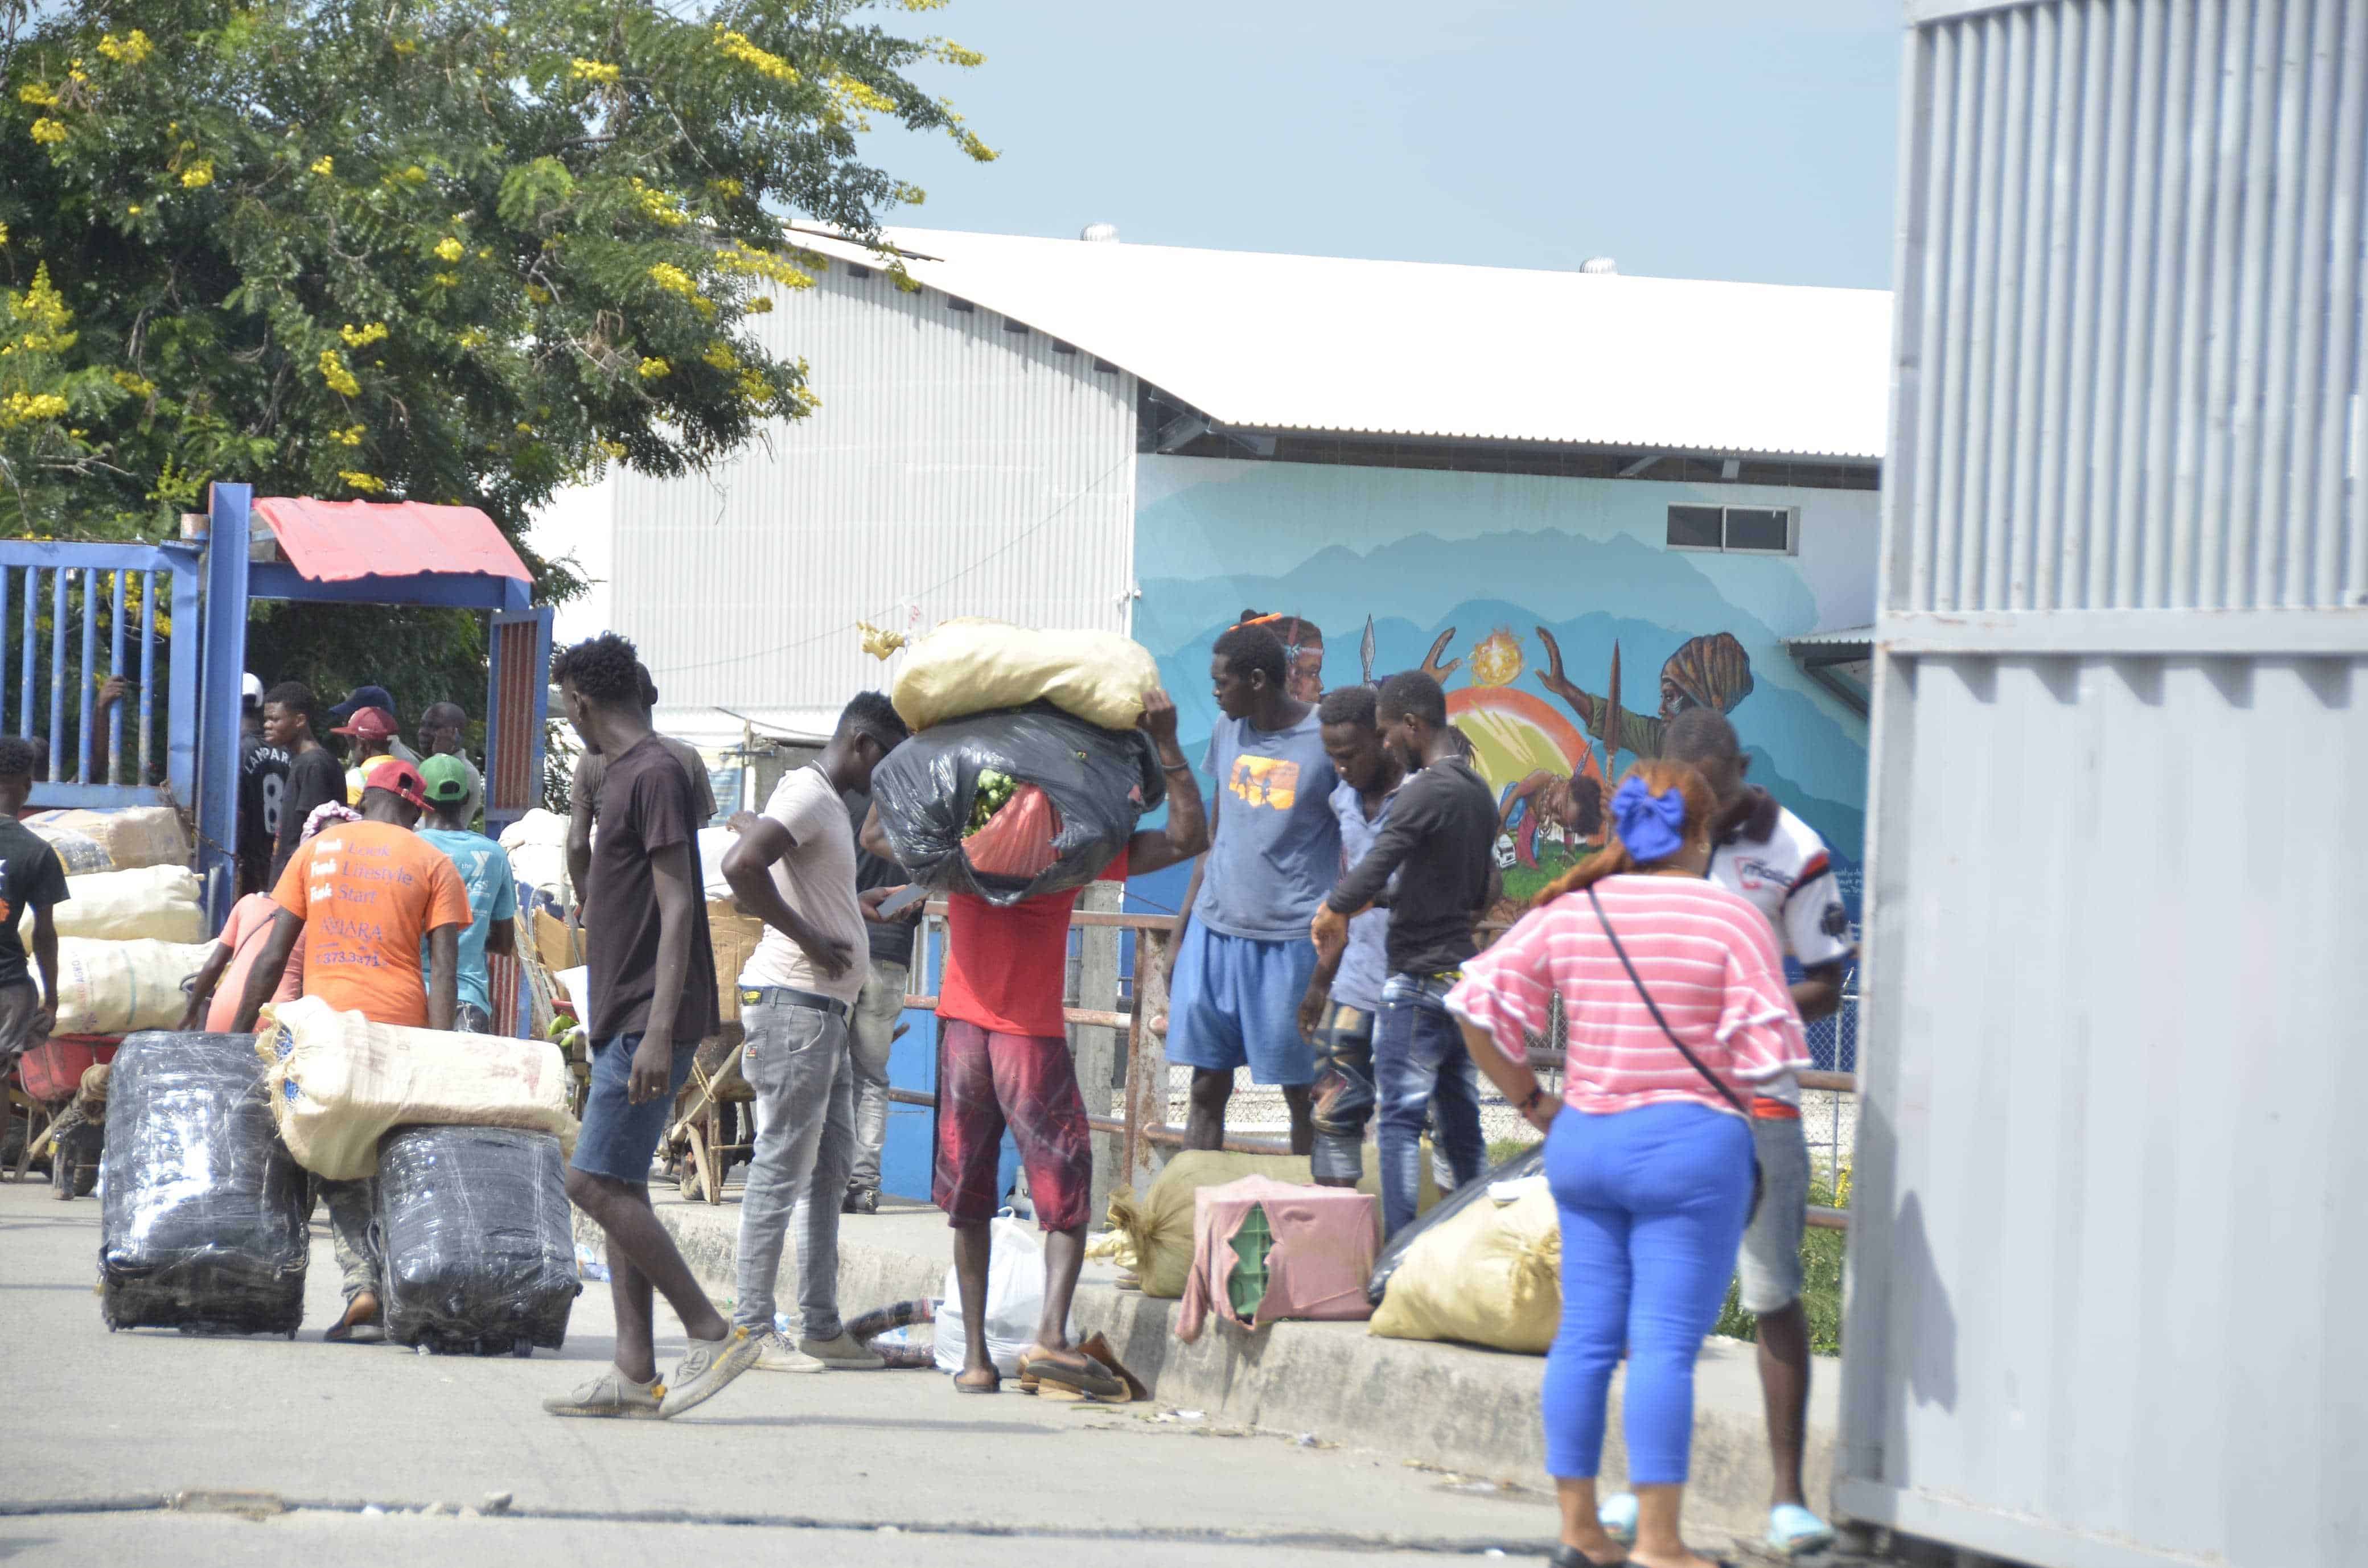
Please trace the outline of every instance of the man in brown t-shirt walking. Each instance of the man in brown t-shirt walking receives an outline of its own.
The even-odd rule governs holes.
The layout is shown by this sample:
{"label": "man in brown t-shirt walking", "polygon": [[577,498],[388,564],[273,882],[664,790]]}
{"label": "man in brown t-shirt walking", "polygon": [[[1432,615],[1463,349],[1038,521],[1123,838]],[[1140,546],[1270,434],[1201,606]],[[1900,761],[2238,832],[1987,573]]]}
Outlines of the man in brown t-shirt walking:
{"label": "man in brown t-shirt walking", "polygon": [[[712,1397],[757,1359],[757,1342],[727,1322],[704,1293],[651,1208],[647,1187],[650,1166],[700,1040],[719,1028],[716,983],[697,854],[698,820],[685,772],[650,731],[632,642],[609,632],[564,651],[552,666],[568,718],[588,747],[609,758],[601,785],[600,830],[591,865],[586,933],[590,998],[586,1023],[594,1048],[589,1096],[566,1183],[569,1199],[599,1224],[606,1237],[616,1316],[615,1364],[569,1395],[545,1401],[545,1410],[560,1415],[654,1418],[675,1415]],[[653,1333],[653,1292],[663,1293],[684,1324],[689,1351],[667,1383],[657,1380]]]}

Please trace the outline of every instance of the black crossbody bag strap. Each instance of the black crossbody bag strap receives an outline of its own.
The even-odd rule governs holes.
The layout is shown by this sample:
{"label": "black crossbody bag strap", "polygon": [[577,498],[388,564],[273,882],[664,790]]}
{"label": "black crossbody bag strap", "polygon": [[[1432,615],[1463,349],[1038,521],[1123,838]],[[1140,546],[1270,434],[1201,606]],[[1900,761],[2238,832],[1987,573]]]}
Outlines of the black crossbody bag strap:
{"label": "black crossbody bag strap", "polygon": [[[1693,1052],[1669,1026],[1622,945],[1592,886],[1585,890],[1602,929],[1647,1009],[1668,1040],[1698,1073],[1750,1125],[1749,1109],[1736,1093]],[[1753,1187],[1748,1218],[1756,1218],[1764,1191],[1765,1178],[1755,1148]]]}

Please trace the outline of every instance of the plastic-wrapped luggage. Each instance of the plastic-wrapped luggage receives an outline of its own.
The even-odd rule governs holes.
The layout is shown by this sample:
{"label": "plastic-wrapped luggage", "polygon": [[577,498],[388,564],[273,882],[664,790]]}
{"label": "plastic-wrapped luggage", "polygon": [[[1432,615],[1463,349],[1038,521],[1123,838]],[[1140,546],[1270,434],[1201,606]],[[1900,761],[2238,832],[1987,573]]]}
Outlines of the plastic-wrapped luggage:
{"label": "plastic-wrapped luggage", "polygon": [[479,1127],[410,1127],[388,1134],[380,1147],[377,1225],[384,1264],[386,1329],[391,1341],[440,1353],[529,1354],[532,1347],[560,1348],[579,1282],[559,1142],[546,1134]]}
{"label": "plastic-wrapped luggage", "polygon": [[[1150,740],[1139,731],[1104,730],[1044,704],[950,720],[914,734],[877,767],[871,788],[882,827],[901,864],[916,881],[936,890],[973,893],[998,906],[1083,886],[1094,880],[1125,846],[1142,816],[1165,801],[1165,779]],[[1028,875],[1000,874],[974,864],[967,844],[981,773],[990,770],[1040,791],[1050,810],[1032,816],[1051,855],[1028,855],[996,830],[1001,812],[978,832],[996,846],[991,864],[1042,867]]]}
{"label": "plastic-wrapped luggage", "polygon": [[1122,731],[1139,722],[1145,695],[1158,685],[1157,665],[1145,648],[1119,633],[1087,631],[1036,631],[979,617],[949,619],[908,648],[891,699],[900,716],[916,732],[969,714],[1043,701],[1094,724]]}
{"label": "plastic-wrapped luggage", "polygon": [[309,1178],[282,1148],[264,1097],[262,1067],[250,1036],[151,1031],[131,1036],[114,1060],[107,1099],[100,1267],[103,1315],[109,1327],[176,1326],[194,1332],[293,1334],[300,1323],[308,1252]]}

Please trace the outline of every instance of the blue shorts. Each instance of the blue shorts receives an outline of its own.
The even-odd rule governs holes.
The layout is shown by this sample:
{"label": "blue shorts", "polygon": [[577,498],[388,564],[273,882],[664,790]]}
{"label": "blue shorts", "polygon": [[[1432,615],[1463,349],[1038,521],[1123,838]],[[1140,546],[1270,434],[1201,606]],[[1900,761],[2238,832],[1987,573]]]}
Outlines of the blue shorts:
{"label": "blue shorts", "polygon": [[669,1093],[636,1106],[628,1097],[632,1059],[643,1036],[637,1032],[616,1037],[593,1048],[586,1105],[571,1165],[575,1169],[635,1185],[646,1185],[660,1140],[671,1121],[675,1102],[694,1064],[697,1050],[677,1045],[673,1056]]}
{"label": "blue shorts", "polygon": [[1200,920],[1189,924],[1173,972],[1167,1061],[1204,1070],[1231,1072],[1247,1063],[1258,1084],[1287,1086],[1311,1085],[1317,1074],[1315,1051],[1299,1031],[1297,1014],[1318,960],[1313,943],[1304,938],[1264,940],[1221,935]]}

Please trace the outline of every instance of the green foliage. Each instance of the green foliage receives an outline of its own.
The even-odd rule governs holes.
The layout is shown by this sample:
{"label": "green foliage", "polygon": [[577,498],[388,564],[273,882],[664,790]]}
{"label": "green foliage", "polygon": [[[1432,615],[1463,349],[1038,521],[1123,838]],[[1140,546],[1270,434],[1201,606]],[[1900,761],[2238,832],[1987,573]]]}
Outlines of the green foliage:
{"label": "green foliage", "polygon": [[[636,0],[94,0],[36,10],[0,0],[0,330],[17,352],[0,356],[0,533],[158,538],[216,477],[251,482],[260,494],[470,504],[485,509],[514,537],[553,492],[617,460],[653,475],[700,470],[739,447],[771,420],[811,411],[805,363],[755,330],[780,290],[810,286],[820,259],[792,248],[782,215],[874,236],[881,212],[922,194],[861,160],[858,137],[877,119],[951,136],[982,161],[995,155],[908,71],[976,57],[941,39],[903,36],[865,17],[875,0],[763,0],[701,12]],[[318,664],[278,666],[328,687],[364,654],[355,631],[297,632],[274,621],[268,638],[313,636]],[[461,678],[458,646],[424,658],[421,703]],[[458,617],[414,615],[406,636],[460,638]],[[565,570],[540,567],[546,598],[575,585]]]}

